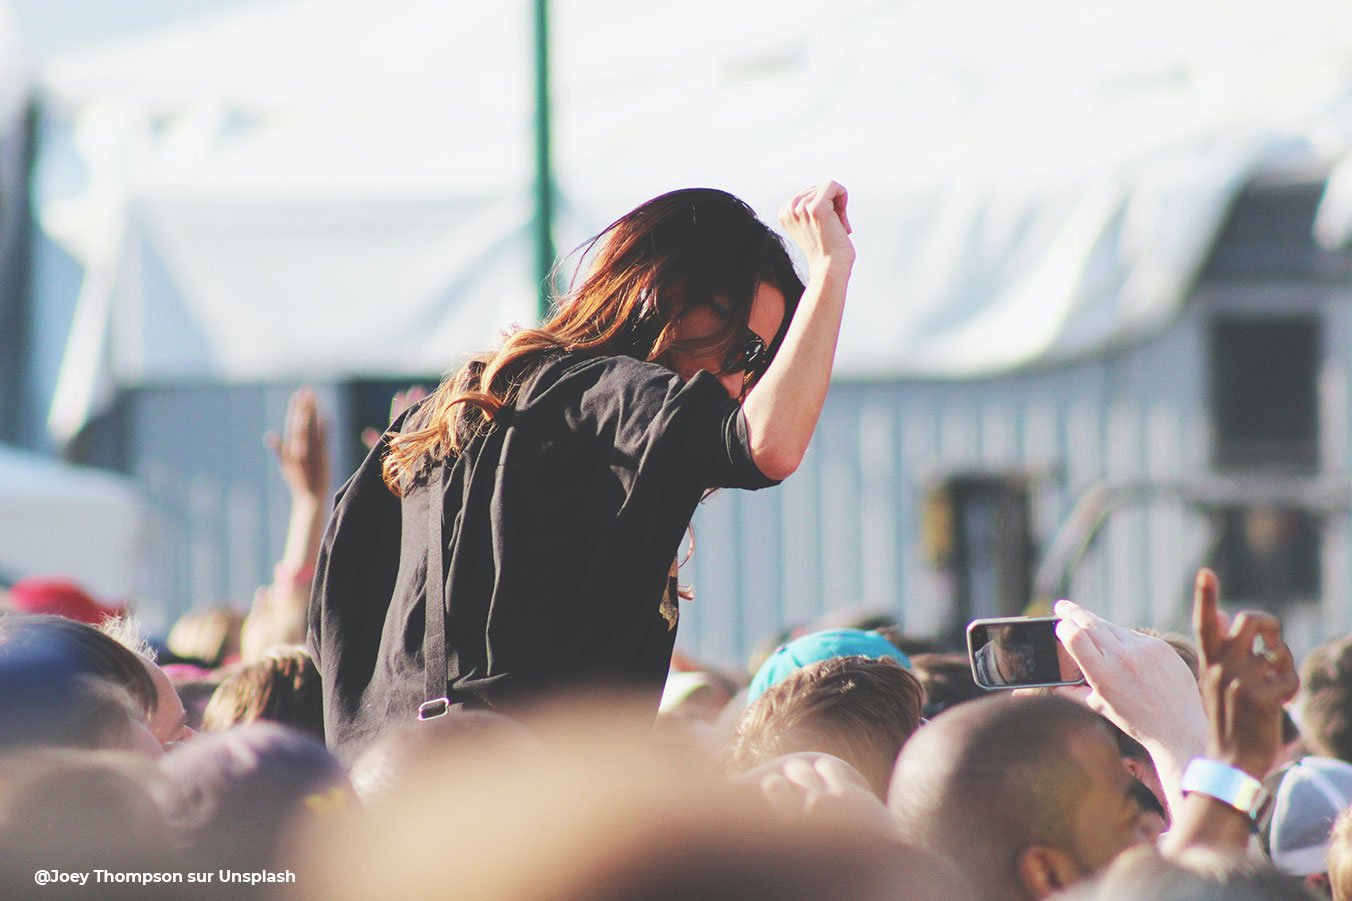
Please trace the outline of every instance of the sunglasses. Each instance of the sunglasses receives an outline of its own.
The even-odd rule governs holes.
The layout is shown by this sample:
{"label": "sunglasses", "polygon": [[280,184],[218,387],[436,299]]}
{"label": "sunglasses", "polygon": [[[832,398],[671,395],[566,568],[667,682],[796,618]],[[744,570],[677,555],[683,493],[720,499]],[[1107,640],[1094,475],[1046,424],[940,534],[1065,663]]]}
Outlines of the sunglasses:
{"label": "sunglasses", "polygon": [[748,328],[744,335],[730,350],[723,363],[723,373],[744,372],[744,383],[749,387],[767,370],[774,355],[761,337]]}

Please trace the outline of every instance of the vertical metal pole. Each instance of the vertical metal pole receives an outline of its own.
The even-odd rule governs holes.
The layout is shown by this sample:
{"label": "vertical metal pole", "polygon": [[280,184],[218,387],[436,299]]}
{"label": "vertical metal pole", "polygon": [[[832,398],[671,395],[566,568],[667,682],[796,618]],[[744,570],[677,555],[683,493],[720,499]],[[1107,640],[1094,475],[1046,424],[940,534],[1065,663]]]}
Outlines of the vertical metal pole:
{"label": "vertical metal pole", "polygon": [[552,288],[551,273],[556,256],[552,233],[554,191],[550,155],[550,114],[547,0],[533,0],[535,59],[535,256],[538,293],[538,314],[542,321],[548,315]]}

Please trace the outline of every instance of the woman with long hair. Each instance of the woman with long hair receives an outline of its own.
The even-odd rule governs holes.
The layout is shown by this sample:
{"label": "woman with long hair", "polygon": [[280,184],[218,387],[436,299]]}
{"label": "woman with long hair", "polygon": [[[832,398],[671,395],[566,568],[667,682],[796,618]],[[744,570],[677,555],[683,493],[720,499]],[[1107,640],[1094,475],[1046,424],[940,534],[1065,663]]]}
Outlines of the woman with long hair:
{"label": "woman with long hair", "polygon": [[700,497],[715,487],[761,488],[788,477],[803,458],[825,398],[854,252],[849,236],[845,189],[830,181],[799,193],[782,206],[779,219],[808,259],[809,282],[799,280],[781,239],[733,195],[710,189],[678,190],[648,201],[610,225],[586,246],[575,282],[539,328],[515,330],[495,351],[478,356],[447,377],[436,392],[398,418],[339,495],[320,557],[310,611],[310,644],[322,674],[328,742],[349,762],[388,722],[434,717],[461,706],[510,710],[516,700],[549,689],[597,681],[651,690],[654,712],[670,660],[678,614],[675,559]]}

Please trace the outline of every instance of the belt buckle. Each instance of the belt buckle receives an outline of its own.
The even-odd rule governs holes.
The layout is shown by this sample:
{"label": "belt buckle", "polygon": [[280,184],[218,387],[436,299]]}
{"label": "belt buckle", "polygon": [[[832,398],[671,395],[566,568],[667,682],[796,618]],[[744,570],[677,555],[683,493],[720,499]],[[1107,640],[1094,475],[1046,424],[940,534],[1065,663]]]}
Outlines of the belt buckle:
{"label": "belt buckle", "polygon": [[417,719],[423,722],[432,720],[446,716],[449,710],[449,699],[445,696],[423,702],[419,707]]}

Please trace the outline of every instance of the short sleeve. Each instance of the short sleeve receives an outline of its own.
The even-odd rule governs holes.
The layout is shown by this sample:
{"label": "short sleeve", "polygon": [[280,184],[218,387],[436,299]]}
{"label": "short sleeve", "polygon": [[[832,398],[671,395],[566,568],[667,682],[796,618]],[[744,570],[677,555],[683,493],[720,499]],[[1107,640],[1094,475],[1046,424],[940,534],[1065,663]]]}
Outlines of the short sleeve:
{"label": "short sleeve", "polygon": [[729,397],[720,382],[710,373],[700,372],[687,382],[665,367],[626,357],[605,357],[569,364],[567,358],[544,369],[518,411],[523,415],[544,407],[561,408],[570,429],[593,434],[638,469],[659,470],[676,479],[705,488],[721,487],[755,489],[779,484],[761,473],[752,459],[747,424],[739,402]]}
{"label": "short sleeve", "polygon": [[706,468],[702,487],[721,487],[755,489],[777,485],[778,481],[766,477],[757,467],[751,455],[749,430],[741,404],[728,396],[721,383],[710,373],[701,371],[688,383],[682,385],[661,417],[663,438],[671,442],[678,453]]}

